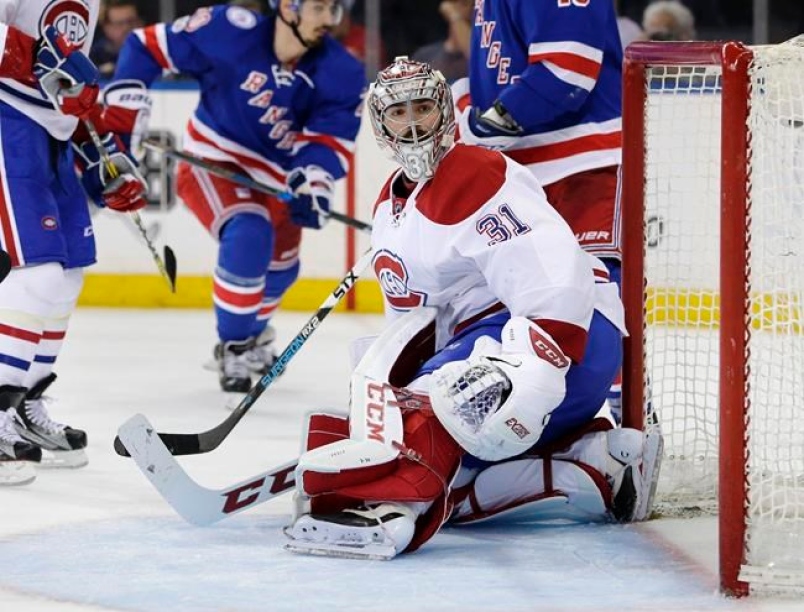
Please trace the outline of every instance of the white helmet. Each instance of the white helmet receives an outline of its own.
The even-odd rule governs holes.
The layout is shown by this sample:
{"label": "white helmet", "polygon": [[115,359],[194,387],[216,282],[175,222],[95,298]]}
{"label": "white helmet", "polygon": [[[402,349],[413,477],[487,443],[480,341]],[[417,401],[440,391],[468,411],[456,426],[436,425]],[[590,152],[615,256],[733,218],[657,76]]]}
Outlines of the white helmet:
{"label": "white helmet", "polygon": [[[335,23],[339,23],[342,19],[344,11],[350,11],[355,0],[334,0],[332,7],[333,15]],[[280,0],[268,0],[269,8],[279,16],[279,6]],[[293,0],[290,7],[297,15],[301,9],[301,4],[306,0]]]}
{"label": "white helmet", "polygon": [[[453,103],[451,90],[441,72],[433,69],[427,64],[401,56],[379,73],[369,92],[367,101],[373,129],[378,145],[402,166],[408,178],[416,182],[424,181],[432,177],[438,164],[453,144],[455,127]],[[427,116],[416,115],[413,102],[434,102]],[[404,111],[400,118],[391,116],[388,110],[393,108],[396,112]]]}

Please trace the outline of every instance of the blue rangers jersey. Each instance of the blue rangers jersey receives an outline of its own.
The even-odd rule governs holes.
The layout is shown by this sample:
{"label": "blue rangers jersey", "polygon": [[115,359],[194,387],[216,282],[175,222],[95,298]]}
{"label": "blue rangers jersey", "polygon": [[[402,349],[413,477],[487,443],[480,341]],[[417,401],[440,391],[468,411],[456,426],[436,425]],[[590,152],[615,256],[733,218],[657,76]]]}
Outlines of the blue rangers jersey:
{"label": "blue rangers jersey", "polygon": [[148,85],[164,71],[194,76],[200,83],[200,101],[185,131],[183,145],[186,151],[205,158],[237,164],[259,182],[283,189],[287,172],[297,167],[318,165],[337,179],[348,171],[359,126],[365,85],[364,67],[333,39],[325,37],[321,46],[308,50],[294,66],[283,66],[273,52],[275,17],[260,16],[241,7],[216,6],[202,9],[171,24],[157,24],[136,30],[129,36],[120,54],[114,79],[139,79]]}
{"label": "blue rangers jersey", "polygon": [[622,52],[613,2],[607,0],[476,0],[469,78],[471,105],[483,112],[498,99],[525,131],[513,146],[505,149],[506,155],[529,167],[544,185],[580,171],[620,164],[621,157],[621,112]]}

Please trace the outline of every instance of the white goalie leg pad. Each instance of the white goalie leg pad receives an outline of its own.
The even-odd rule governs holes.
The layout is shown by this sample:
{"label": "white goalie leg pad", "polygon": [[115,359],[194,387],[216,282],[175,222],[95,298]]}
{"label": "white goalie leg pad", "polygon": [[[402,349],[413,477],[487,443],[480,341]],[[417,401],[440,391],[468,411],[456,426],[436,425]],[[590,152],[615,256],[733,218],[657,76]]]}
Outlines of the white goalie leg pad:
{"label": "white goalie leg pad", "polygon": [[430,307],[422,307],[411,311],[396,320],[383,331],[363,354],[354,371],[353,376],[369,378],[378,381],[388,382],[392,369],[402,354],[416,336],[435,320],[437,309]]}
{"label": "white goalie leg pad", "polygon": [[[481,354],[489,348],[487,344],[477,343],[469,359],[447,364],[433,373],[431,385],[431,398],[433,409],[439,420],[464,450],[479,458],[490,461],[498,461],[524,453],[538,441],[553,411],[564,399],[566,392],[565,375],[570,363],[550,337],[537,325],[521,316],[510,320],[503,329],[502,352],[498,355]],[[507,346],[521,352],[505,352]]]}
{"label": "white goalie leg pad", "polygon": [[417,512],[414,504],[393,502],[361,509],[350,509],[330,515],[307,514],[300,517],[292,525],[285,528],[284,532],[290,541],[285,547],[289,551],[302,554],[371,560],[390,560],[405,549],[410,543],[414,535]]}
{"label": "white goalie leg pad", "polygon": [[471,495],[456,508],[451,519],[460,523],[503,518],[510,521],[537,522],[560,520],[587,522],[601,522],[607,520],[608,512],[602,492],[591,476],[574,462],[552,460],[552,486],[548,492],[545,485],[544,470],[544,461],[535,457],[505,462],[488,467],[478,474],[474,481]]}
{"label": "white goalie leg pad", "polygon": [[657,485],[663,448],[663,439],[660,431],[651,431],[645,436],[642,431],[629,428],[618,428],[609,430],[591,433],[582,437],[565,452],[553,454],[554,458],[576,460],[591,466],[605,476],[612,489],[612,505],[611,512],[615,520],[626,522],[645,520],[649,516]]}
{"label": "white goalie leg pad", "polygon": [[[397,449],[376,440],[362,440],[346,439],[326,445],[305,453],[300,457],[295,473],[297,489],[302,495],[314,495],[326,490],[330,490],[356,483],[350,478],[349,480],[336,478],[335,475],[358,471],[367,475],[366,480],[372,479],[373,469],[395,460],[399,453]],[[327,484],[321,486],[322,478],[327,478]]]}

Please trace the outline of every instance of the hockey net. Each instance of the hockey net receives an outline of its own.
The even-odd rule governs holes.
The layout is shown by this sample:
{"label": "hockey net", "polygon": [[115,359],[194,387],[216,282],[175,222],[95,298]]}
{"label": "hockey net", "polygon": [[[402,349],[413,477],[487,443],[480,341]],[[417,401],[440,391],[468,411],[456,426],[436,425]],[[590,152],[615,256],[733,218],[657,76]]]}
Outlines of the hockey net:
{"label": "hockey net", "polygon": [[626,51],[624,98],[623,214],[624,226],[623,294],[630,337],[626,343],[624,402],[626,424],[653,428],[651,411],[655,411],[666,440],[655,510],[660,513],[719,512],[721,588],[738,596],[758,589],[804,590],[804,338],[801,309],[804,298],[804,36],[783,44],[749,48],[736,43],[636,43]]}

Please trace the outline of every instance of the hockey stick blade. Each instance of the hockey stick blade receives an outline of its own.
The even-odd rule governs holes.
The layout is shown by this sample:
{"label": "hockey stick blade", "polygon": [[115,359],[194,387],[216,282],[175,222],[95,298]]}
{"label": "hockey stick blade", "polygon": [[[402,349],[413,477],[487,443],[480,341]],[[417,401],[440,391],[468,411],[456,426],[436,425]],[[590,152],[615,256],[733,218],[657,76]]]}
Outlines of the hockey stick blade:
{"label": "hockey stick blade", "polygon": [[175,294],[176,289],[177,269],[177,260],[174,252],[170,246],[164,245],[164,267],[172,290]]}
{"label": "hockey stick blade", "polygon": [[121,425],[118,431],[118,439],[126,447],[140,470],[168,504],[189,523],[200,526],[210,525],[242,511],[265,502],[294,488],[294,471],[297,464],[295,460],[265,471],[253,477],[224,488],[216,490],[201,486],[186,473],[164,445],[145,416],[137,414]]}
{"label": "hockey stick blade", "polygon": [[[261,395],[284,371],[287,365],[329,314],[354,286],[362,272],[371,260],[371,250],[365,252],[315,313],[277,358],[270,371],[263,376],[249,391],[230,415],[218,425],[209,430],[199,433],[182,434],[170,433],[159,433],[158,436],[172,455],[186,455],[207,453],[218,447]],[[114,449],[120,456],[130,456],[117,436],[113,442]]]}
{"label": "hockey stick blade", "polygon": [[10,272],[12,268],[12,263],[10,255],[5,251],[0,249],[0,283],[7,277]]}

